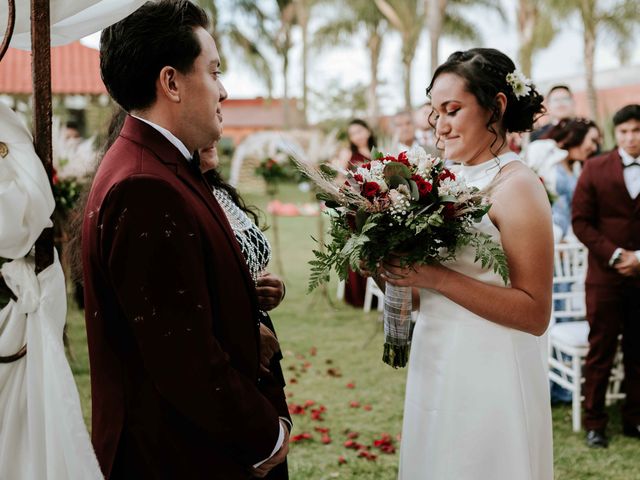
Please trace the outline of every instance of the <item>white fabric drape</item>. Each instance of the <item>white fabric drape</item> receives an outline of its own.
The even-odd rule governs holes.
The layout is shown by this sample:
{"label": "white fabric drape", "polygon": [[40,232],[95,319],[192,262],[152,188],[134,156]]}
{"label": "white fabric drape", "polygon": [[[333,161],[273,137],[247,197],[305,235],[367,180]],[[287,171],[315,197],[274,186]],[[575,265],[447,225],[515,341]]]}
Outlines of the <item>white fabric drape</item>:
{"label": "white fabric drape", "polygon": [[44,228],[49,225],[54,203],[48,179],[40,160],[35,153],[29,132],[14,112],[0,103],[0,140],[6,147],[6,155],[0,158],[0,256],[14,260],[2,265],[2,276],[17,298],[0,310],[0,355],[15,354],[26,342],[28,355],[17,361],[0,365],[0,480],[90,480],[102,478],[83,420],[79,398],[73,376],[65,356],[62,337],[66,314],[66,297],[64,276],[56,253],[54,263],[36,276],[33,259],[25,257]]}
{"label": "white fabric drape", "polygon": [[[116,22],[128,15],[144,4],[146,0],[50,0],[51,36],[51,44],[54,46],[66,44],[96,32]],[[16,0],[16,23],[11,43],[11,47],[30,50],[30,0]],[[0,5],[0,40],[2,40],[7,23],[8,13],[8,5],[6,0],[1,0]]]}
{"label": "white fabric drape", "polygon": [[50,218],[55,206],[54,199],[44,167],[35,152],[31,135],[15,112],[0,102],[0,142],[7,144],[8,152],[4,158],[0,158],[0,257],[14,259],[26,256],[43,229],[51,224]]}
{"label": "white fabric drape", "polygon": [[66,298],[64,276],[56,253],[55,262],[36,276],[32,258],[17,259],[2,266],[2,275],[19,300],[9,303],[0,313],[0,350],[11,354],[26,342],[28,350],[27,356],[16,362],[0,366],[0,426],[0,480],[88,480],[103,479],[82,416],[80,402],[73,376],[65,356],[62,337],[66,313]]}

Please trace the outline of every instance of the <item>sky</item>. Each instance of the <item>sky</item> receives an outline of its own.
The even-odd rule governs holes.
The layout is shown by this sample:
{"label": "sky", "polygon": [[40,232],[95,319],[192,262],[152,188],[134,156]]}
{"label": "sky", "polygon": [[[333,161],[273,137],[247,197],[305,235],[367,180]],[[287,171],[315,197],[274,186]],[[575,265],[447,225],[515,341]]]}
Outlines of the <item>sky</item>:
{"label": "sky", "polygon": [[[347,87],[360,83],[369,84],[368,56],[362,39],[355,37],[349,46],[338,46],[311,53],[308,77],[311,90],[321,91],[332,82]],[[583,70],[582,37],[580,23],[576,17],[567,21],[561,32],[547,49],[538,53],[534,58],[532,77],[535,82],[562,78],[581,74]],[[478,44],[461,44],[445,38],[440,42],[440,61],[444,61],[448,55],[454,51],[478,46],[498,48],[515,59],[517,55],[517,37],[515,21],[516,0],[502,0],[503,8],[508,18],[506,24],[497,14],[471,8],[462,14],[468,18],[482,18],[483,22],[477,25],[482,34],[482,42]],[[398,33],[392,32],[385,37],[379,70],[380,79],[383,83],[378,92],[382,113],[391,114],[404,106],[400,56],[400,39]],[[267,87],[242,62],[233,51],[227,48],[225,52],[229,58],[227,71],[223,72],[222,80],[231,98],[248,98],[267,95]],[[413,105],[420,105],[425,99],[425,89],[429,80],[429,41],[426,30],[419,43],[412,69],[413,76],[411,93]],[[300,34],[299,29],[294,32],[295,45],[290,54],[289,89],[291,96],[302,96],[302,79]],[[596,52],[596,70],[606,70],[620,66],[613,43],[602,37]],[[242,20],[229,5],[231,0],[221,0],[220,17],[221,22],[236,22],[241,24]],[[640,39],[636,39],[629,64],[640,64]],[[325,21],[323,16],[332,14],[325,10],[312,18],[310,28],[311,32]],[[274,97],[282,96],[283,84],[281,75],[276,75],[274,82]],[[99,33],[85,39],[83,43],[97,48]],[[281,72],[280,62],[274,55],[271,61],[274,71]],[[310,119],[314,121],[314,112],[310,111]]]}

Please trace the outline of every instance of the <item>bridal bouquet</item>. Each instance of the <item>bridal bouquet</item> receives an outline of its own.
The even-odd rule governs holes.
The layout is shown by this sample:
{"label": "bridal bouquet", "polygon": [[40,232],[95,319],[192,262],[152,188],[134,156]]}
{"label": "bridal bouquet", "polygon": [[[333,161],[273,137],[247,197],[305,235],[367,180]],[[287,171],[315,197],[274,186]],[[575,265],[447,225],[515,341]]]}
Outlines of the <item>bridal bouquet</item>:
{"label": "bridal bouquet", "polygon": [[[332,212],[330,231],[332,240],[323,251],[314,250],[315,259],[311,261],[310,291],[329,279],[331,269],[335,270],[341,279],[346,279],[348,268],[358,271],[362,262],[367,271],[375,271],[382,260],[393,255],[398,256],[402,265],[445,263],[455,259],[456,254],[462,247],[470,245],[475,248],[475,261],[480,261],[483,267],[490,268],[508,282],[508,268],[506,258],[500,246],[487,235],[471,228],[473,223],[478,221],[489,211],[490,205],[485,197],[477,188],[469,186],[444,166],[443,161],[426,153],[422,148],[418,147],[395,156],[385,155],[373,149],[371,162],[363,164],[354,171],[342,172],[342,179],[338,181],[336,172],[326,168],[320,169],[301,164],[309,178],[316,183],[320,191],[318,196]],[[408,359],[411,305],[410,300],[411,288],[387,285],[385,291],[385,343],[383,360],[394,367],[405,366]]]}

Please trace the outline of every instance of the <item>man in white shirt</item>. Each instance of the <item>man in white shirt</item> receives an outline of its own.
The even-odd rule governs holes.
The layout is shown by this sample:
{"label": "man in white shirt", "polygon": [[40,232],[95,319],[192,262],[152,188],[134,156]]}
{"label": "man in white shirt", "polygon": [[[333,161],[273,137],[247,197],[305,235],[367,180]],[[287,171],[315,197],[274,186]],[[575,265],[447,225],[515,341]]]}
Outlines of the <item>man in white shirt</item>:
{"label": "man in white shirt", "polygon": [[618,344],[619,333],[623,335],[622,345],[624,360],[626,399],[622,409],[623,434],[640,439],[640,105],[628,105],[616,113],[613,118],[615,136],[618,146],[616,150],[588,160],[580,177],[573,197],[572,216],[574,233],[589,249],[588,271],[585,284],[588,322],[590,326],[588,355],[586,361],[584,391],[584,421],[587,432],[587,446],[604,448],[609,444],[605,429],[608,419],[605,409],[605,397],[611,369]]}

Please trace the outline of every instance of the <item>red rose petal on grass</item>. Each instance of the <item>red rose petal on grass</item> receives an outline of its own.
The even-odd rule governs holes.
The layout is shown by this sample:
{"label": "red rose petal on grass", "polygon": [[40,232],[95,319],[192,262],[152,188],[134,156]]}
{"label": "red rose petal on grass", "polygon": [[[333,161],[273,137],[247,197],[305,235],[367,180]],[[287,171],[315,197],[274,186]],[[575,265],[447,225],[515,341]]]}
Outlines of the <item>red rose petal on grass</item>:
{"label": "red rose petal on grass", "polygon": [[315,347],[311,347],[310,351],[310,355],[312,356],[316,356],[317,352],[317,348]]}
{"label": "red rose petal on grass", "polygon": [[358,408],[360,407],[360,403],[357,401],[351,401],[350,403],[350,407],[353,408]]}
{"label": "red rose petal on grass", "polygon": [[289,413],[293,415],[304,415],[306,412],[305,408],[301,405],[299,405],[294,403],[290,403],[288,407]]}
{"label": "red rose petal on grass", "polygon": [[362,448],[364,446],[353,440],[348,440],[343,443],[344,447],[348,449],[358,450]]}
{"label": "red rose petal on grass", "polygon": [[311,400],[306,400],[304,404],[305,407],[309,407],[314,405],[315,403],[315,401]]}
{"label": "red rose petal on grass", "polygon": [[311,367],[312,366],[311,362],[307,362],[309,361],[306,362],[305,361],[303,365],[302,365],[305,370]]}
{"label": "red rose petal on grass", "polygon": [[371,411],[372,410],[372,406],[367,404],[367,405],[362,406],[364,407],[362,408],[367,411]]}
{"label": "red rose petal on grass", "polygon": [[363,450],[358,453],[358,457],[364,458],[371,461],[376,460],[377,456],[376,454],[368,452],[364,450]]}
{"label": "red rose petal on grass", "polygon": [[396,449],[393,443],[393,440],[390,434],[386,433],[382,433],[379,439],[374,439],[373,443],[374,447],[379,448],[382,452],[387,454],[391,454],[395,453]]}
{"label": "red rose petal on grass", "polygon": [[294,365],[290,365],[288,368],[288,370],[295,372],[296,370],[296,366]]}
{"label": "red rose petal on grass", "polygon": [[323,405],[319,405],[319,410],[322,412],[326,412],[327,408]]}
{"label": "red rose petal on grass", "polygon": [[291,379],[290,377],[289,383],[294,384],[298,383],[298,382],[297,378],[293,377]]}
{"label": "red rose petal on grass", "polygon": [[296,359],[305,359],[305,355],[300,353],[296,353],[295,356]]}
{"label": "red rose petal on grass", "polygon": [[355,387],[355,381],[354,383],[353,381],[348,383],[347,382],[346,387],[350,389],[354,389]]}
{"label": "red rose petal on grass", "polygon": [[354,431],[352,432],[348,432],[347,434],[347,438],[351,439],[355,439],[359,437],[359,433]]}
{"label": "red rose petal on grass", "polygon": [[328,369],[327,370],[327,375],[329,375],[331,377],[336,377],[334,378],[342,377],[342,374],[339,369],[334,368],[330,368]]}
{"label": "red rose petal on grass", "polygon": [[314,427],[314,430],[320,433],[325,434],[329,433],[329,431],[330,429],[326,427],[321,427],[318,426]]}
{"label": "red rose petal on grass", "polygon": [[321,442],[324,444],[328,444],[331,443],[331,439],[328,434],[323,434],[321,438]]}
{"label": "red rose petal on grass", "polygon": [[338,460],[338,464],[341,465],[348,463],[344,456],[339,456]]}
{"label": "red rose petal on grass", "polygon": [[324,421],[324,419],[322,417],[323,411],[319,409],[313,409],[311,412],[311,419],[313,420],[320,421]]}
{"label": "red rose petal on grass", "polygon": [[313,439],[311,434],[307,432],[303,432],[303,433],[290,437],[290,442],[295,443],[295,442],[299,442],[303,440],[309,440]]}
{"label": "red rose petal on grass", "polygon": [[286,397],[290,398],[294,396],[294,393],[292,392],[286,392]]}

